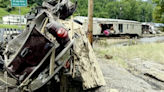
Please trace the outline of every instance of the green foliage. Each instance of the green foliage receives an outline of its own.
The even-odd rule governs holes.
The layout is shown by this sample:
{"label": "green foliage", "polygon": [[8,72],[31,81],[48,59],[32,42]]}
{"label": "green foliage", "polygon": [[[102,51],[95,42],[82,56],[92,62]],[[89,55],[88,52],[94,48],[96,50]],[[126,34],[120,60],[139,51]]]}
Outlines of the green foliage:
{"label": "green foliage", "polygon": [[9,4],[10,6],[10,0],[0,0],[0,7],[2,8],[6,8]]}
{"label": "green foliage", "polygon": [[[0,24],[0,28],[9,28],[18,29],[21,28],[15,25],[8,25]],[[24,26],[20,27],[23,29],[26,27]]]}
{"label": "green foliage", "polygon": [[[94,0],[94,17],[109,18],[116,18],[130,20],[135,20],[143,22],[144,21],[151,22],[152,20],[152,14],[153,8],[152,4],[141,0]],[[74,15],[87,16],[88,14],[88,0],[76,0],[78,1],[78,5],[77,10]],[[18,7],[14,8],[10,6],[10,0],[0,0],[0,7],[7,11],[10,14],[18,14]],[[29,7],[33,7],[39,5],[41,5],[44,0],[28,0],[28,7],[21,7],[21,14],[23,15],[27,13],[30,9]],[[158,7],[154,13],[155,16],[153,17],[159,20],[164,20],[164,16],[162,15],[158,15],[156,14],[161,14],[159,7]],[[154,0],[154,2],[158,2],[160,0]],[[151,0],[147,0],[150,2],[151,2]],[[73,1],[75,0],[70,0]],[[121,6],[121,10],[120,8]]]}
{"label": "green foliage", "polygon": [[28,4],[31,6],[36,5],[41,5],[44,0],[28,0]]}
{"label": "green foliage", "polygon": [[[94,17],[111,18],[116,18],[130,20],[134,20],[144,22],[142,21],[151,22],[152,20],[152,14],[153,8],[152,4],[141,0],[94,0]],[[88,0],[78,0],[78,6],[77,11],[75,15],[87,16],[88,12]],[[151,2],[151,0],[147,0],[150,2]]]}
{"label": "green foliage", "polygon": [[108,13],[108,17],[111,18],[118,18],[119,12],[119,7],[118,9],[119,5],[119,2],[117,0],[116,2],[112,2],[107,4],[105,8],[106,8],[106,12]]}
{"label": "green foliage", "polygon": [[[21,12],[21,15],[23,15],[27,14],[30,10],[32,8],[28,7],[22,7],[20,8]],[[14,7],[16,8],[14,9],[9,13],[14,14],[19,14],[19,8],[18,7]]]}
{"label": "green foliage", "polygon": [[2,19],[2,16],[10,14],[2,8],[0,8],[0,13],[1,11],[0,15],[0,19]]}
{"label": "green foliage", "polygon": [[153,3],[157,4],[156,5],[155,9],[153,13],[153,17],[155,22],[162,23],[164,23],[164,0],[153,0]]}
{"label": "green foliage", "polygon": [[[0,19],[2,19],[2,16],[10,14],[19,14],[19,8],[17,7],[11,7],[10,2],[11,4],[10,0],[0,0],[0,11],[1,11],[0,15]],[[21,7],[21,15],[24,15],[30,11],[30,6],[34,5],[34,4],[38,3],[42,3],[43,0],[30,0],[27,1],[31,3],[27,5],[29,5],[29,7]],[[36,3],[34,2],[36,1]]]}
{"label": "green foliage", "polygon": [[[19,14],[19,8],[17,7],[13,8],[11,8],[13,9],[9,11],[11,12],[6,11],[6,8],[0,8],[1,13],[0,14],[0,18],[1,20],[4,15],[15,14]],[[21,15],[25,15],[26,14],[30,11],[30,7],[21,7]]]}
{"label": "green foliage", "polygon": [[9,5],[4,9],[8,12],[11,12],[14,8]]}

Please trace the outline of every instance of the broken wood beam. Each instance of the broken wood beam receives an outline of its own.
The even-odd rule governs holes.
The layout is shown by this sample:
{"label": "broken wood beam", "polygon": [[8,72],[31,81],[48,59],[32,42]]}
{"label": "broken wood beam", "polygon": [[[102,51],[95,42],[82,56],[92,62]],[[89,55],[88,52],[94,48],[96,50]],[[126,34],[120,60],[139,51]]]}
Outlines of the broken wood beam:
{"label": "broken wood beam", "polygon": [[[74,46],[74,50],[75,54],[79,57],[79,59],[75,59],[75,63],[77,71],[79,71],[83,81],[83,90],[86,90],[99,87],[104,85],[106,84],[105,81],[104,77],[101,70],[96,57],[94,53],[93,49],[85,33],[85,31],[84,31],[82,26],[74,22],[74,31],[76,34],[78,38],[74,38],[75,43],[76,45]],[[64,21],[60,20],[60,21],[66,28],[67,29],[71,29],[71,21]],[[70,34],[69,35],[70,37]],[[76,75],[75,76],[76,78]]]}

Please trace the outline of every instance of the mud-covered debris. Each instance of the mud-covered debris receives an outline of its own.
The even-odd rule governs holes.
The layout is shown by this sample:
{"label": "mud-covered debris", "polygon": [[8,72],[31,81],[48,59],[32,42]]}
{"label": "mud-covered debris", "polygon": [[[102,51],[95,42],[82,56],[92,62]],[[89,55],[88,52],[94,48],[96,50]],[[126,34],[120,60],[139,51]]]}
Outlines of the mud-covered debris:
{"label": "mud-covered debris", "polygon": [[120,92],[116,89],[111,89],[110,92]]}
{"label": "mud-covered debris", "polygon": [[114,57],[110,55],[105,55],[105,58],[108,59],[112,59]]}

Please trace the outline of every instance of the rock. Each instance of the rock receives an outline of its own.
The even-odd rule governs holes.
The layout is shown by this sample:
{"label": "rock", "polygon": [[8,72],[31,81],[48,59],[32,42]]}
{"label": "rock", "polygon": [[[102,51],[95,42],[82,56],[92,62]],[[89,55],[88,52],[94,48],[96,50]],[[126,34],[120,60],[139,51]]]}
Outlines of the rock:
{"label": "rock", "polygon": [[112,59],[114,57],[110,55],[105,55],[105,58],[108,59]]}

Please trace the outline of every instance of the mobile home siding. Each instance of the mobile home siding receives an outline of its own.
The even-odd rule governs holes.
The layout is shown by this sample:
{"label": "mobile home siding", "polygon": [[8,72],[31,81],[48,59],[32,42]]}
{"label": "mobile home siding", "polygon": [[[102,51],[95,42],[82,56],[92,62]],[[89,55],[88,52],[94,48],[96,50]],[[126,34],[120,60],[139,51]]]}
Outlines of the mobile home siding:
{"label": "mobile home siding", "polygon": [[[99,35],[101,32],[101,28],[98,23],[94,22],[93,23],[93,34],[95,35]],[[89,27],[88,22],[89,21],[85,21],[83,24],[85,32],[89,31],[88,30],[88,25]]]}
{"label": "mobile home siding", "polygon": [[[99,25],[100,24],[113,24],[113,27],[116,32],[116,33],[125,34],[139,34],[139,36],[142,32],[142,26],[140,22],[127,20],[113,19],[97,18],[93,18],[93,35],[97,35],[101,34],[101,29]],[[86,31],[87,31],[88,25],[88,18],[86,17],[76,16],[78,17],[73,18],[77,20],[78,20],[83,23],[84,29]],[[119,24],[122,24],[123,30],[124,31],[120,33],[119,26]],[[128,29],[127,27],[128,24]]]}

